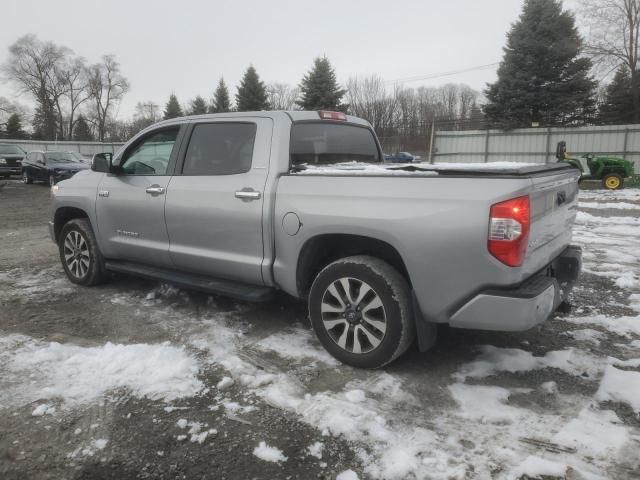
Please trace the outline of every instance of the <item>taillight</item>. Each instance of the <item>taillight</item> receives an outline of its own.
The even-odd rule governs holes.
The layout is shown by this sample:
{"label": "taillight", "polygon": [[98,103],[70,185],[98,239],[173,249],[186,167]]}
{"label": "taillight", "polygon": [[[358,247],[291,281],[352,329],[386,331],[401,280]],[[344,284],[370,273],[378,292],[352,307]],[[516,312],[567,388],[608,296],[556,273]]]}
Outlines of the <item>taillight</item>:
{"label": "taillight", "polygon": [[346,114],[342,112],[328,111],[318,111],[319,115],[321,119],[330,120],[346,121],[347,119]]}
{"label": "taillight", "polygon": [[513,267],[517,267],[522,265],[527,249],[530,225],[530,205],[528,196],[523,196],[492,205],[490,212],[488,239],[488,250],[496,258],[507,265]]}

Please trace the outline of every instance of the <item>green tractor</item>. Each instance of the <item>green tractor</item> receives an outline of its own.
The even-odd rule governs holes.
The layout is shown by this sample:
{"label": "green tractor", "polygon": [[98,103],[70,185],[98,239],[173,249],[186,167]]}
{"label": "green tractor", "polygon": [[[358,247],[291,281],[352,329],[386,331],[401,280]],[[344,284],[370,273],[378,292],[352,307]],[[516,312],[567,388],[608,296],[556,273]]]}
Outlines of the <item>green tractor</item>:
{"label": "green tractor", "polygon": [[579,169],[582,175],[580,181],[585,180],[601,180],[602,186],[606,189],[614,190],[623,188],[625,178],[634,178],[633,162],[628,161],[621,158],[611,157],[597,157],[589,152],[581,157],[585,158],[590,174],[586,176],[580,159],[570,157],[567,151],[565,140],[557,144],[556,158],[560,161],[566,162]]}

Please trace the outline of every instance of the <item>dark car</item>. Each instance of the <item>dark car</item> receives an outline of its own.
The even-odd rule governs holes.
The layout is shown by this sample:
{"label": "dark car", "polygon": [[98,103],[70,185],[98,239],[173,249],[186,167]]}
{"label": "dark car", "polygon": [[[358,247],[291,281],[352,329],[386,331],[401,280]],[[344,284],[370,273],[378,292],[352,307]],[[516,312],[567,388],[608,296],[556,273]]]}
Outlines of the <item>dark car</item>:
{"label": "dark car", "polygon": [[22,171],[22,165],[23,159],[26,154],[21,148],[16,145],[0,143],[0,176],[7,178],[11,175],[20,175]]}
{"label": "dark car", "polygon": [[29,184],[35,181],[42,181],[47,182],[52,186],[62,180],[70,178],[78,172],[90,168],[89,165],[80,161],[75,157],[73,152],[39,151],[33,151],[28,153],[23,163],[22,174],[24,183]]}
{"label": "dark car", "polygon": [[385,163],[411,163],[420,161],[421,157],[412,154],[408,152],[398,152],[392,155],[386,154],[384,155]]}

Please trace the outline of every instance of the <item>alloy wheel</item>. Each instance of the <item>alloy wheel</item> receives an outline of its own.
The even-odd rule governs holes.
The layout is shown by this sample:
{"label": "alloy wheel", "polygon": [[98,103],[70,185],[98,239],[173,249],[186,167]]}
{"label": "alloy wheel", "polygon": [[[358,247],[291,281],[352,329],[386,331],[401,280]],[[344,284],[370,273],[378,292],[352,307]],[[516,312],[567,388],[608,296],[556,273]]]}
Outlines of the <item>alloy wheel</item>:
{"label": "alloy wheel", "polygon": [[322,323],[328,334],[337,345],[349,353],[358,354],[366,354],[376,349],[381,343],[387,331],[387,321],[385,309],[381,299],[372,287],[364,281],[350,277],[342,277],[330,284],[323,294],[321,306]]}
{"label": "alloy wheel", "polygon": [[75,277],[79,279],[84,277],[88,272],[90,264],[90,255],[88,243],[80,232],[72,229],[67,235],[64,241],[64,258],[68,271]]}

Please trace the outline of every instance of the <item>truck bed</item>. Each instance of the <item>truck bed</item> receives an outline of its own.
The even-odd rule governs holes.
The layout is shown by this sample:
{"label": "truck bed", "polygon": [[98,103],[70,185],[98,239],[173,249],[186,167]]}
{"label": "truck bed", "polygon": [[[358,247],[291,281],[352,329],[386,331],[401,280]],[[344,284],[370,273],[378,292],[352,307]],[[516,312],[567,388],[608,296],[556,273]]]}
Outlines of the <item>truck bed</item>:
{"label": "truck bed", "polygon": [[319,166],[300,165],[292,173],[302,175],[336,175],[369,176],[383,175],[392,176],[406,176],[410,175],[421,176],[435,175],[440,176],[513,176],[524,177],[536,175],[552,175],[562,170],[569,170],[574,168],[565,163],[530,163],[508,162],[472,163],[445,163],[431,164],[427,163],[409,164],[362,164],[352,162],[340,164]]}
{"label": "truck bed", "polygon": [[[353,235],[378,239],[392,246],[404,260],[425,317],[432,322],[447,322],[464,302],[482,290],[519,285],[547,266],[569,246],[576,212],[578,171],[565,164],[461,164],[367,165],[351,164],[327,167],[312,167],[280,177],[277,188],[275,212],[276,254],[273,270],[285,291],[296,294],[295,276],[285,267],[293,263],[308,240],[317,234]],[[508,267],[488,253],[487,240],[490,207],[497,203],[524,195],[530,198],[531,224],[525,261],[518,267]],[[282,234],[277,222],[289,212],[295,213],[303,226],[297,235]]]}

